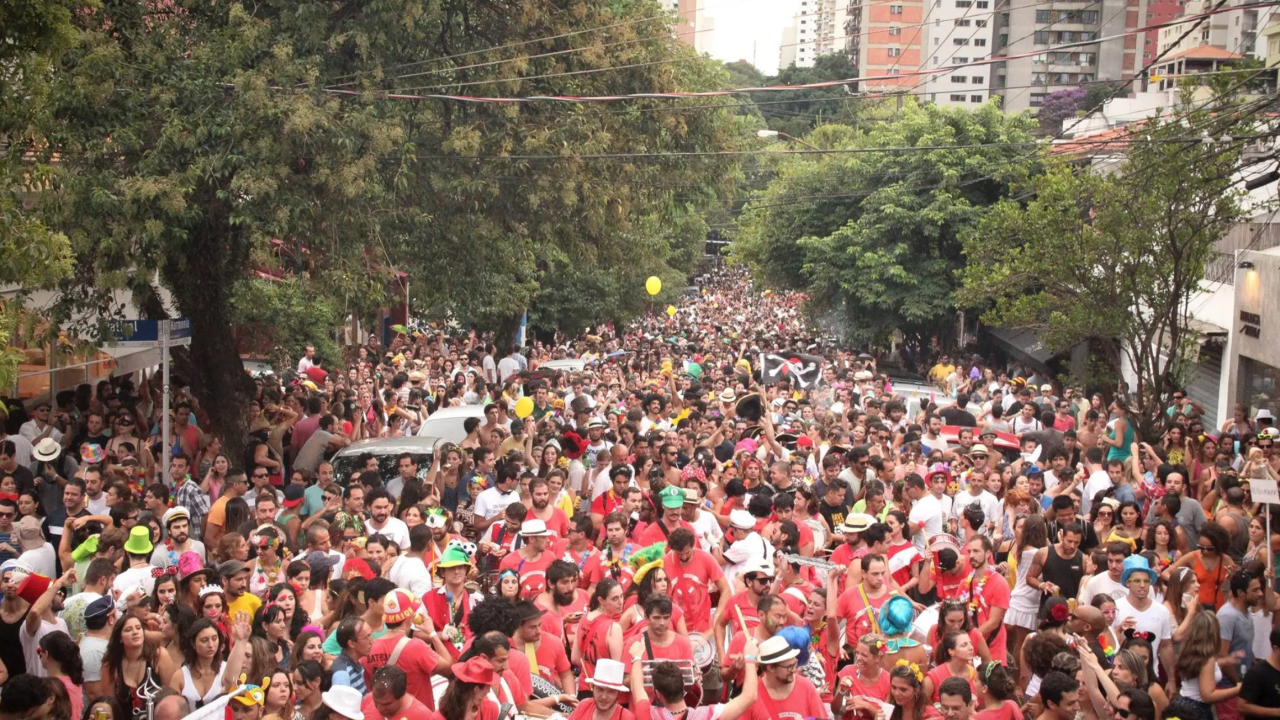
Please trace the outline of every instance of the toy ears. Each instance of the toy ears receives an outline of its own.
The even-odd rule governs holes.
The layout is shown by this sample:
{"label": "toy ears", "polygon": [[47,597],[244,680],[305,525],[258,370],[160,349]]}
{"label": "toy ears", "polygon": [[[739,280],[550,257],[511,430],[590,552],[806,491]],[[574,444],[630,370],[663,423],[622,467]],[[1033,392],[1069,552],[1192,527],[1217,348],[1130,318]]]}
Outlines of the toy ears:
{"label": "toy ears", "polygon": [[264,677],[261,686],[262,691],[265,692],[269,687],[271,683],[271,677]]}

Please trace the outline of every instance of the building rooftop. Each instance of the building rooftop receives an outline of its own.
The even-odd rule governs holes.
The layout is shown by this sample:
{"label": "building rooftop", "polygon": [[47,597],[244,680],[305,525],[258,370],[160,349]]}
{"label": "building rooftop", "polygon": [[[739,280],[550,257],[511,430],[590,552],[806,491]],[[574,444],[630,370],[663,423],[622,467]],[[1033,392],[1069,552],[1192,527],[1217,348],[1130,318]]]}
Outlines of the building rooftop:
{"label": "building rooftop", "polygon": [[1161,64],[1181,59],[1212,60],[1230,60],[1243,59],[1243,55],[1212,46],[1200,46],[1175,53],[1162,60]]}

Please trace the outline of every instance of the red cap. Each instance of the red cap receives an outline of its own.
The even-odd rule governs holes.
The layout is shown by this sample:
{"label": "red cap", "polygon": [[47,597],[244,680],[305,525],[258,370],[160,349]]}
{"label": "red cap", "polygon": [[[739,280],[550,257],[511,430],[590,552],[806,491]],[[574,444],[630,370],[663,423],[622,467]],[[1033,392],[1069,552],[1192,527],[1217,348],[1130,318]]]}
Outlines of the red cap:
{"label": "red cap", "polygon": [[454,677],[461,681],[484,685],[493,685],[497,680],[497,675],[489,661],[481,656],[476,656],[462,664],[453,666]]}
{"label": "red cap", "polygon": [[813,448],[813,440],[809,436],[805,435],[801,435],[796,441],[797,447]]}

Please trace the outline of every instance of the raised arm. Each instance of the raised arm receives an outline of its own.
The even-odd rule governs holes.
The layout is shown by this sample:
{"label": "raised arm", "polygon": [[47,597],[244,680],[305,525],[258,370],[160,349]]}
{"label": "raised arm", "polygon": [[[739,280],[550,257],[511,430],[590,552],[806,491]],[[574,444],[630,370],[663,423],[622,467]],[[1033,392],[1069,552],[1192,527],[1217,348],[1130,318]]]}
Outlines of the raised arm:
{"label": "raised arm", "polygon": [[747,712],[756,701],[758,694],[758,680],[757,671],[758,647],[754,637],[748,634],[745,641],[744,652],[746,661],[744,671],[745,672],[742,692],[725,705],[720,716],[720,720],[735,720]]}

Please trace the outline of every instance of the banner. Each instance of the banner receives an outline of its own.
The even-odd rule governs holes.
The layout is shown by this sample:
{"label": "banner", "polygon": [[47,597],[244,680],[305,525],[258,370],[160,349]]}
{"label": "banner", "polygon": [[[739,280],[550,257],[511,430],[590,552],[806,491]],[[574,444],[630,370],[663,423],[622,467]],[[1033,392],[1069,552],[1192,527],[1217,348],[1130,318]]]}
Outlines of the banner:
{"label": "banner", "polygon": [[816,388],[821,378],[821,357],[796,353],[764,353],[762,357],[762,378],[766,384],[788,381],[794,386],[804,389]]}

